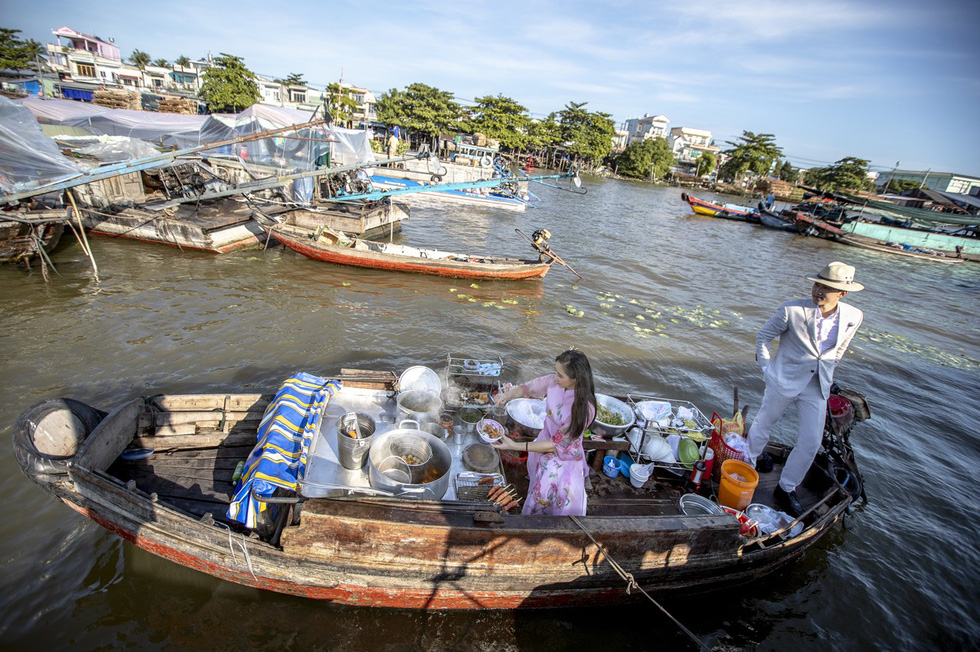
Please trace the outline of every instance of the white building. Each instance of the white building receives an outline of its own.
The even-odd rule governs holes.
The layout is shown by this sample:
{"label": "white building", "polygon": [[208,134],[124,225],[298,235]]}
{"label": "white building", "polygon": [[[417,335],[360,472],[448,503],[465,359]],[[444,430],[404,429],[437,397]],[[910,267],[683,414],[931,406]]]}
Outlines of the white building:
{"label": "white building", "polygon": [[669,143],[678,163],[690,165],[696,165],[697,160],[705,151],[717,155],[721,148],[712,145],[712,131],[688,127],[675,127],[670,130]]}
{"label": "white building", "polygon": [[627,132],[626,145],[645,140],[650,138],[667,137],[667,127],[670,121],[667,117],[661,114],[654,116],[650,116],[646,114],[641,118],[635,118],[626,120],[623,126],[623,130]]}

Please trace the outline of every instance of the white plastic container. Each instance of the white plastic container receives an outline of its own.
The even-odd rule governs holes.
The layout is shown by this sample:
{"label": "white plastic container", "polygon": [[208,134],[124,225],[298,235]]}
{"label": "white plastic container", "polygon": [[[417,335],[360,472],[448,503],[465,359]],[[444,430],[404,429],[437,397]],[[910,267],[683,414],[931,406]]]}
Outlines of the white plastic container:
{"label": "white plastic container", "polygon": [[644,465],[642,464],[633,464],[630,468],[630,480],[633,487],[641,488],[649,478],[652,471],[653,464]]}

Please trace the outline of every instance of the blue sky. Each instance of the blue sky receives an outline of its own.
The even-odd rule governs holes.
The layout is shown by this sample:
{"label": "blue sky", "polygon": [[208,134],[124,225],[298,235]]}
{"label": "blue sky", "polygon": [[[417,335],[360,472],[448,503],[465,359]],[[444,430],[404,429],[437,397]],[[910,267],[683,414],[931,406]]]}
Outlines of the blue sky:
{"label": "blue sky", "polygon": [[278,78],[295,71],[320,86],[340,78],[378,93],[420,82],[453,93],[462,100],[500,94],[514,99],[541,117],[572,102],[587,102],[586,109],[610,113],[617,124],[646,113],[667,115],[671,125],[710,129],[722,146],[745,131],[774,134],[785,155],[798,167],[825,165],[849,155],[871,160],[873,169],[889,170],[900,160],[902,169],[946,171],[980,176],[980,2],[922,1],[703,0],[626,2],[590,2],[545,0],[353,2],[188,1],[144,2],[0,0],[0,26],[22,30],[21,37],[51,43],[51,30],[61,26],[115,40],[125,58],[136,48],[171,61],[182,54],[193,58],[224,52],[243,57],[251,71]]}

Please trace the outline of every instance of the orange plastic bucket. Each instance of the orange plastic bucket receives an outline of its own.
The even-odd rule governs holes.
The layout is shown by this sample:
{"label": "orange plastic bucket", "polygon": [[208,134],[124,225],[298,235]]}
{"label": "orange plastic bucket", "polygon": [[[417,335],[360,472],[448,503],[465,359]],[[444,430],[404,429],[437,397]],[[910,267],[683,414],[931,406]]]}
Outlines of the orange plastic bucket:
{"label": "orange plastic bucket", "polygon": [[737,460],[730,459],[723,462],[721,468],[721,477],[718,498],[720,504],[740,511],[744,510],[752,501],[754,493],[759,481],[759,476],[755,469],[744,462]]}

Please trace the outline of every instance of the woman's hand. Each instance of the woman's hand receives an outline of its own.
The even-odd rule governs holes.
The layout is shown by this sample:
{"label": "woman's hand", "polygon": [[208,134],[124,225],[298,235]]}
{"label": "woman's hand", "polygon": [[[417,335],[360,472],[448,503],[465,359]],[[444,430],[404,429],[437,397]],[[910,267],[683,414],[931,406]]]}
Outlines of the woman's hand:
{"label": "woman's hand", "polygon": [[494,404],[502,404],[508,401],[523,395],[523,389],[518,385],[512,385],[508,383],[503,386],[503,390],[494,397]]}
{"label": "woman's hand", "polygon": [[524,450],[525,446],[523,442],[519,443],[506,436],[505,436],[490,444],[494,448],[506,450]]}

